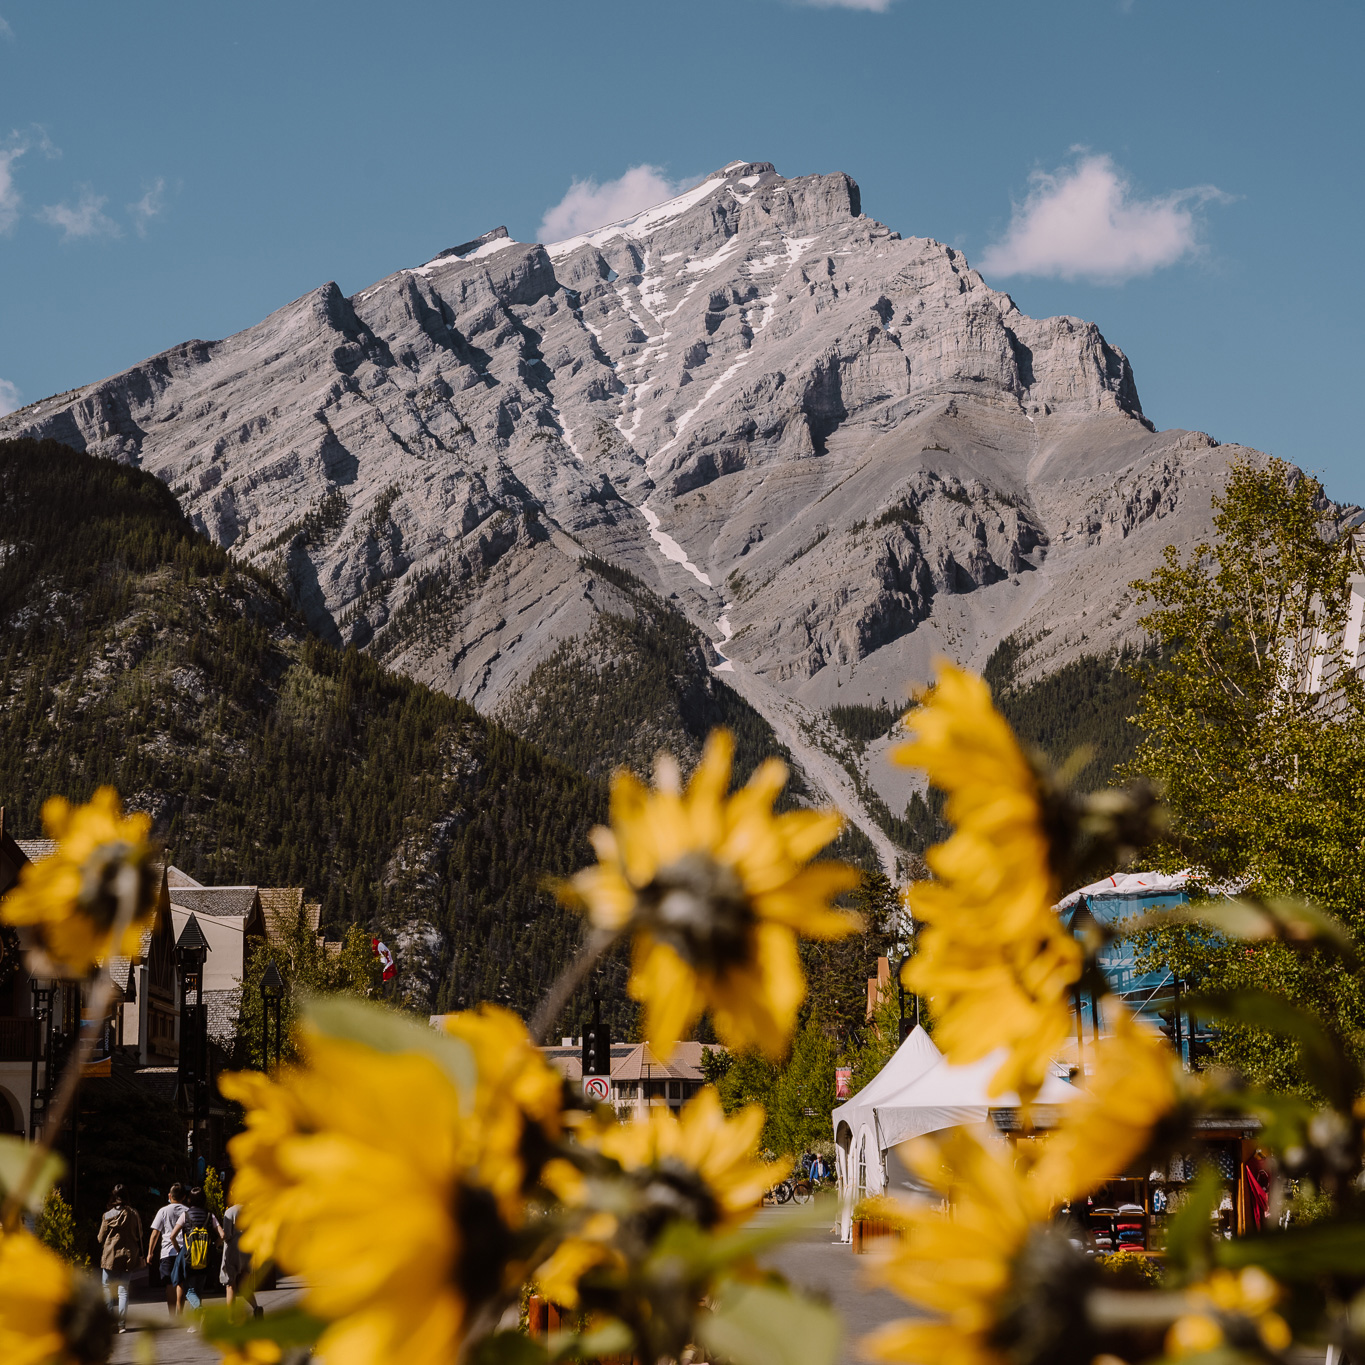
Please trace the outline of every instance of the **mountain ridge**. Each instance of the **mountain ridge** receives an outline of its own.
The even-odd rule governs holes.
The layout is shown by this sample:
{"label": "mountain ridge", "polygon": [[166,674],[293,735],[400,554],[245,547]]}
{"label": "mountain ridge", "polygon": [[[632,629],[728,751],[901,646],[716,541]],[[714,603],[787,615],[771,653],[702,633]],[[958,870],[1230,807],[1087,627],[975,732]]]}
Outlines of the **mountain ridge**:
{"label": "mountain ridge", "polygon": [[[539,664],[592,631],[599,614],[584,562],[615,563],[685,613],[715,644],[709,661],[795,745],[829,705],[903,695],[941,653],[980,668],[1004,637],[1024,640],[1021,679],[1133,641],[1138,633],[1128,583],[1154,568],[1168,543],[1185,550],[1210,532],[1210,505],[1232,459],[1265,457],[1192,431],[1157,432],[1142,410],[1131,365],[1093,324],[1069,317],[1030,319],[942,242],[898,233],[864,214],[858,184],[842,173],[784,179],[766,162],[734,161],[665,203],[555,244],[516,243],[502,226],[347,296],[331,281],[226,340],[186,342],[108,379],[0,418],[0,433],[47,437],[140,465],[165,480],[200,530],[279,581],[314,630],[492,712],[513,708]],[[909,795],[872,755],[867,775],[894,810]],[[825,762],[810,744],[792,751],[810,774]]]}

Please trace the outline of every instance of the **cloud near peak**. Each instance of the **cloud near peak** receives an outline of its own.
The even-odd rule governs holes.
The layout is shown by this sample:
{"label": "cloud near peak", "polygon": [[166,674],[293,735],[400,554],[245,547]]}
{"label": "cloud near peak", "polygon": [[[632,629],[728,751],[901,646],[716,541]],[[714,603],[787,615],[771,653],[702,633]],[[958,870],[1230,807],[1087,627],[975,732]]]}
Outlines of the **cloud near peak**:
{"label": "cloud near peak", "polygon": [[888,12],[895,0],[796,0],[796,3],[809,8],[840,8],[880,13]]}
{"label": "cloud near peak", "polygon": [[19,217],[22,198],[14,180],[14,162],[24,154],[25,147],[20,146],[0,150],[0,233],[4,233],[12,227]]}
{"label": "cloud near peak", "polygon": [[67,241],[106,235],[120,236],[118,225],[102,211],[108,196],[96,195],[89,186],[82,187],[75,206],[64,203],[44,206],[36,216],[41,221],[62,230],[62,240]]}
{"label": "cloud near peak", "polygon": [[129,215],[139,236],[145,236],[149,222],[163,211],[165,204],[165,179],[159,176],[139,200],[126,206]]}
{"label": "cloud near peak", "polygon": [[1136,196],[1130,182],[1107,155],[1091,154],[1054,173],[1034,172],[1026,201],[1015,205],[1006,234],[985,250],[978,264],[982,272],[999,276],[1028,275],[1114,284],[1161,269],[1198,252],[1201,222],[1197,210],[1208,201],[1227,201],[1229,197],[1213,186],[1201,186],[1147,199]]}
{"label": "cloud near peak", "polygon": [[16,385],[10,381],[0,379],[0,416],[4,416],[18,409],[20,405],[20,391]]}
{"label": "cloud near peak", "polygon": [[539,228],[539,240],[543,242],[560,241],[630,216],[676,195],[685,187],[685,183],[670,180],[659,167],[645,163],[631,167],[619,178],[600,183],[593,179],[573,180],[569,189],[561,200],[546,211]]}

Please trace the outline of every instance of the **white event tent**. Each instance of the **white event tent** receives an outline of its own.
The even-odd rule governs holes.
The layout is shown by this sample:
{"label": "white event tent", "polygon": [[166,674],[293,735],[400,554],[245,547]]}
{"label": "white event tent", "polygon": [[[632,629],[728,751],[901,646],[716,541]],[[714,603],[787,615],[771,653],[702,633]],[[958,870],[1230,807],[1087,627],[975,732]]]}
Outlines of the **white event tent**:
{"label": "white event tent", "polygon": [[[991,1111],[1020,1107],[1016,1094],[988,1095],[989,1081],[1002,1062],[1002,1052],[994,1052],[974,1063],[953,1066],[942,1055],[923,1028],[917,1025],[881,1071],[857,1094],[832,1112],[840,1193],[840,1235],[845,1242],[851,1238],[852,1210],[859,1195],[884,1193],[888,1185],[887,1156],[892,1147],[918,1136],[958,1126],[986,1123]],[[1045,1081],[1035,1103],[1049,1106],[1069,1103],[1079,1093],[1067,1082],[1051,1075]]]}

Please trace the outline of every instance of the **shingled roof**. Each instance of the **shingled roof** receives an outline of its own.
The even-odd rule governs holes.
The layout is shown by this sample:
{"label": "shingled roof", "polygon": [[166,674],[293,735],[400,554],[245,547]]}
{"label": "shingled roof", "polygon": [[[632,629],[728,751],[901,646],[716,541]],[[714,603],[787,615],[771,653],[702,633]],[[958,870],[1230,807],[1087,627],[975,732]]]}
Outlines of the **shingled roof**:
{"label": "shingled roof", "polygon": [[207,990],[203,992],[203,1000],[206,1008],[208,1036],[213,1041],[230,1052],[236,1038],[240,1021],[242,993],[240,988],[221,990]]}
{"label": "shingled roof", "polygon": [[49,839],[20,839],[15,842],[31,863],[52,855],[56,851],[57,841]]}
{"label": "shingled roof", "polygon": [[176,887],[171,889],[171,903],[175,906],[192,912],[197,915],[246,917],[250,915],[257,900],[258,890],[257,886],[235,886],[197,887]]}

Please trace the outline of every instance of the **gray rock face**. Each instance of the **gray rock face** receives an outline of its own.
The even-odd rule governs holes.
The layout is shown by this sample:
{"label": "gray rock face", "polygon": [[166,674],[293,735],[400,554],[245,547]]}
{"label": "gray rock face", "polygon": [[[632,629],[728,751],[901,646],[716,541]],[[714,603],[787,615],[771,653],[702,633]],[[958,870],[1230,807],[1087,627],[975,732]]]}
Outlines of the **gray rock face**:
{"label": "gray rock face", "polygon": [[0,418],[0,435],[49,436],[153,470],[209,536],[282,578],[316,629],[493,710],[560,640],[584,633],[594,616],[580,559],[593,553],[631,568],[708,628],[730,670],[801,707],[897,696],[942,653],[976,665],[1011,631],[1031,640],[1034,672],[1132,636],[1136,611],[1126,585],[1154,565],[1167,542],[1187,547],[1209,531],[1209,500],[1237,452],[1194,432],[1156,432],[1142,413],[1129,361],[1088,322],[1026,317],[949,246],[900,235],[863,214],[857,185],[843,174],[784,179],[767,163],[734,162],[678,198],[621,222],[551,246],[514,243],[502,227],[346,298],[331,282],[226,341],[190,341],[112,378]]}

